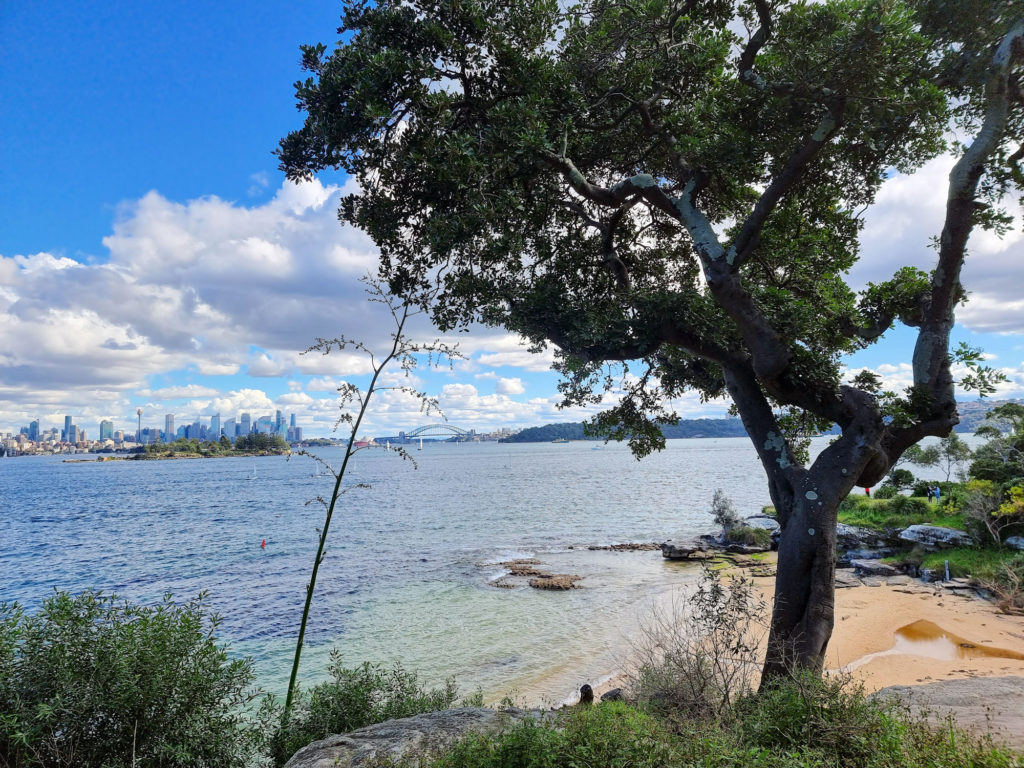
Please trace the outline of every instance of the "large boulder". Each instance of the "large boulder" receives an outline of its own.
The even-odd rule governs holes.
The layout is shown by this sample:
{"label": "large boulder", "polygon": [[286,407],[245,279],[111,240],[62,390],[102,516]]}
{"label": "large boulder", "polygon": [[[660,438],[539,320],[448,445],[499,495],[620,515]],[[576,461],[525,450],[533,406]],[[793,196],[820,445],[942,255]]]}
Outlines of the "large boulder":
{"label": "large boulder", "polygon": [[779,523],[775,518],[762,514],[758,514],[744,518],[742,525],[752,528],[768,530],[772,535],[781,530]]}
{"label": "large boulder", "polygon": [[1018,550],[1024,551],[1024,536],[1015,536],[1013,537],[1009,537],[1003,541],[1004,546]]}
{"label": "large boulder", "polygon": [[926,549],[933,550],[961,546],[970,546],[974,543],[972,537],[965,532],[960,530],[924,524],[910,526],[902,531],[899,536],[900,540],[922,546]]}
{"label": "large boulder", "polygon": [[693,554],[707,551],[708,545],[703,541],[696,539],[691,539],[677,542],[672,540],[665,541],[661,545],[661,549],[663,557],[671,560],[683,560],[690,559]]}
{"label": "large boulder", "polygon": [[497,710],[472,707],[433,712],[371,725],[346,734],[334,735],[312,743],[296,752],[288,762],[285,768],[355,768],[378,765],[383,761],[396,761],[403,756],[417,764],[422,756],[441,752],[470,733],[493,734],[527,718],[538,719],[545,717],[542,712],[515,709]]}
{"label": "large boulder", "polygon": [[859,575],[878,576],[882,576],[886,577],[898,575],[901,572],[895,566],[880,562],[879,560],[852,560],[851,565]]}
{"label": "large boulder", "polygon": [[838,523],[836,532],[837,548],[841,550],[867,550],[887,547],[891,543],[885,534],[869,529]]}

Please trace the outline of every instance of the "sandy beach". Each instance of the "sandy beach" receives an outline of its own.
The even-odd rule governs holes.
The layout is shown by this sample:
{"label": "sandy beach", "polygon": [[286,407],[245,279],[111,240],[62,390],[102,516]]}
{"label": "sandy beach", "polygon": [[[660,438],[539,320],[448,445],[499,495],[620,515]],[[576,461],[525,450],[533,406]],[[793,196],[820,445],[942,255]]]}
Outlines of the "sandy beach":
{"label": "sandy beach", "polygon": [[[894,686],[913,686],[897,692],[908,703],[923,706],[940,717],[951,714],[960,726],[991,735],[999,741],[1024,751],[1024,617],[1002,614],[992,602],[977,595],[973,589],[953,589],[900,577],[889,579],[866,579],[867,583],[836,589],[835,629],[828,649],[828,670],[851,675],[870,692]],[[774,587],[773,577],[755,577],[755,585],[770,602]],[[621,673],[595,687],[597,696],[624,683]]]}

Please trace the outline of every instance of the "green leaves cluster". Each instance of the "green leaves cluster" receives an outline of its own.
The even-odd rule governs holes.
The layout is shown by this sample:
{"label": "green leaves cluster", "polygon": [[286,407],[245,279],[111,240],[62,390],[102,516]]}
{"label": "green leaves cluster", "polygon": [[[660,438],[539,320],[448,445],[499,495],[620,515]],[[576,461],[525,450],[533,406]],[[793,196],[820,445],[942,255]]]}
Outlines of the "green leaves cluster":
{"label": "green leaves cluster", "polygon": [[244,767],[259,738],[246,712],[255,695],[247,689],[254,679],[250,660],[233,660],[213,637],[219,622],[200,597],[178,606],[169,597],[152,607],[135,605],[96,591],[74,596],[60,592],[46,599],[37,613],[25,613],[15,604],[0,604],[0,764],[14,768],[29,768],[71,765],[129,768],[138,765]]}

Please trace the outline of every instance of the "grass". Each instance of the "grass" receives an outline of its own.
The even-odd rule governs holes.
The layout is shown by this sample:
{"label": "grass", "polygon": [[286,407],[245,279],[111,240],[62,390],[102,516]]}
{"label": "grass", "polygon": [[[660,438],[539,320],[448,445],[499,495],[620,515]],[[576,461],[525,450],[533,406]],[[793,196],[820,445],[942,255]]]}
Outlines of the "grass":
{"label": "grass", "polygon": [[951,576],[958,577],[972,576],[978,579],[986,579],[993,578],[1001,565],[1012,560],[1017,553],[1011,550],[1004,550],[958,547],[925,554],[921,567],[940,570],[944,568],[945,560],[949,561],[950,572]]}
{"label": "grass", "polygon": [[947,507],[929,503],[924,497],[897,497],[893,499],[876,499],[864,497],[849,497],[841,503],[838,514],[839,523],[881,531],[919,524],[928,524],[966,531],[963,513],[951,512]]}

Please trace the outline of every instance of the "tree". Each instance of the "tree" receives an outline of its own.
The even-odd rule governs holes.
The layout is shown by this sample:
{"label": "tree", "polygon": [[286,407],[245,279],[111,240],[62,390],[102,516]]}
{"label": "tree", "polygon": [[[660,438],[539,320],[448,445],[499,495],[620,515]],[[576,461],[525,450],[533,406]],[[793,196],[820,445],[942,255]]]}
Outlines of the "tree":
{"label": "tree", "polygon": [[[854,485],[875,486],[905,450],[927,435],[945,436],[957,421],[952,360],[974,366],[960,385],[987,391],[993,382],[975,350],[948,351],[955,306],[966,296],[958,278],[973,227],[1007,225],[995,204],[1022,180],[1020,73],[1024,21],[1018,4],[1004,0],[973,0],[952,10],[946,0],[830,0],[823,2],[692,0],[581,0],[568,5],[551,0],[359,0],[346,5],[339,47],[305,46],[302,63],[311,75],[295,86],[305,125],[280,142],[281,167],[295,180],[332,166],[354,176],[360,190],[343,198],[339,218],[368,232],[381,251],[381,276],[400,294],[425,285],[439,288],[431,312],[440,329],[455,329],[480,321],[516,331],[539,348],[554,344],[565,404],[595,403],[621,372],[622,400],[593,423],[614,436],[628,436],[638,456],[664,444],[657,423],[676,418],[666,403],[686,389],[732,399],[761,459],[782,528],[766,677],[787,673],[793,666],[821,670],[833,622],[836,511]],[[943,227],[932,274],[906,267],[858,292],[843,280],[858,255],[859,217],[891,170],[910,171],[942,150],[951,123],[960,131]],[[842,357],[875,342],[897,321],[917,329],[912,386],[906,393],[884,393],[870,371],[843,382]],[[799,438],[836,423],[842,434],[811,464]]]}
{"label": "tree", "polygon": [[971,477],[981,480],[987,480],[1004,485],[1024,482],[1024,406],[1016,403],[1006,403],[988,412],[984,424],[977,430],[976,435],[988,438],[986,442],[975,451],[970,470]]}
{"label": "tree", "polygon": [[[972,455],[971,449],[954,431],[950,434],[940,439],[936,444],[927,446],[914,445],[907,449],[902,458],[920,466],[929,467],[936,467],[945,473],[945,479],[947,483],[954,471],[961,467]],[[892,469],[890,476],[898,470]]]}

